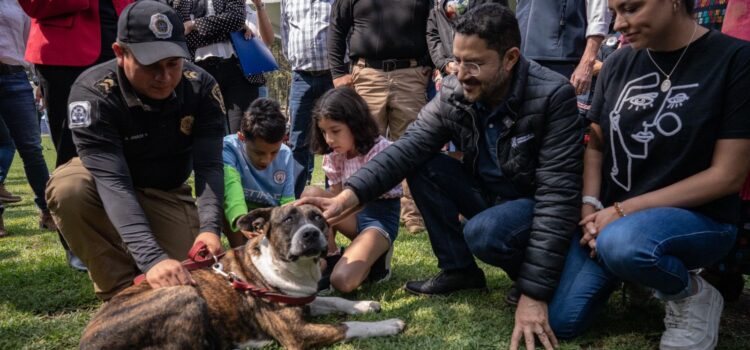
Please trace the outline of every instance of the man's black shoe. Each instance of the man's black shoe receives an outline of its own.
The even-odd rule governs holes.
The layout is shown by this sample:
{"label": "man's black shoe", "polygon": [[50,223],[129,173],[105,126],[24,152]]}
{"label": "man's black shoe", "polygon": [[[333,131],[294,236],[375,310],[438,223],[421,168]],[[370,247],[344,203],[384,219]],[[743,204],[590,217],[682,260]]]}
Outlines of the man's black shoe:
{"label": "man's black shoe", "polygon": [[437,295],[449,294],[456,291],[468,289],[486,289],[486,280],[483,271],[478,268],[449,271],[442,271],[437,275],[427,280],[407,282],[404,288],[406,291],[414,294]]}

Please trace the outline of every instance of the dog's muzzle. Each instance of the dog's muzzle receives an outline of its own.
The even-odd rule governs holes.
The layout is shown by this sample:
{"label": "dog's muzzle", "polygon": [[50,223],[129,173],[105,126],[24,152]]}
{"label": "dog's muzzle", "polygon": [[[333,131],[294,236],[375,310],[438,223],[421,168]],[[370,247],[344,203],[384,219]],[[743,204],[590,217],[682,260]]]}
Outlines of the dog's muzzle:
{"label": "dog's muzzle", "polygon": [[299,228],[292,237],[291,248],[288,256],[290,260],[295,260],[301,257],[319,257],[327,252],[327,242],[324,233],[315,225],[307,223]]}

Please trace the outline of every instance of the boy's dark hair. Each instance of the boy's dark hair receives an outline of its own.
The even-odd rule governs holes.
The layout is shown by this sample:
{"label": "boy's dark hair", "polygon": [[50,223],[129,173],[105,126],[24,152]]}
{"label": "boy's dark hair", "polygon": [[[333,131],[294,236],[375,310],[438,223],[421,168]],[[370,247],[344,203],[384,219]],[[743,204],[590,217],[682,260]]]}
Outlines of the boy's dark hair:
{"label": "boy's dark hair", "polygon": [[508,7],[495,3],[488,3],[476,7],[468,11],[460,17],[456,24],[455,33],[468,36],[471,35],[476,35],[485,41],[488,48],[496,50],[502,57],[509,48],[516,47],[520,48],[521,42],[520,30],[514,13]]}
{"label": "boy's dark hair", "polygon": [[313,110],[313,122],[311,126],[310,148],[314,154],[326,154],[332,151],[326,142],[322,132],[318,126],[318,122],[324,118],[343,123],[349,127],[353,136],[355,148],[360,155],[367,154],[374,145],[379,133],[378,127],[364,99],[352,89],[347,87],[341,87],[330,90],[320,97]]}
{"label": "boy's dark hair", "polygon": [[257,98],[250,106],[250,110],[244,114],[241,123],[240,129],[247,140],[253,140],[258,137],[268,143],[275,143],[281,141],[286,133],[286,125],[287,119],[280,110],[280,106],[276,101],[266,98]]}

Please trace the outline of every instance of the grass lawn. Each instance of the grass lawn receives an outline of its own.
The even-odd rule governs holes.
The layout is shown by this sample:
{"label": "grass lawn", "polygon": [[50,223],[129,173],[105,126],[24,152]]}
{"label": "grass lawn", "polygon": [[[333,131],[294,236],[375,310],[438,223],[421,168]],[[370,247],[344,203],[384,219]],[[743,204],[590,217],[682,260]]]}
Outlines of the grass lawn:
{"label": "grass lawn", "polygon": [[[38,213],[33,201],[33,195],[26,181],[21,160],[16,158],[6,183],[10,191],[24,197],[23,202],[5,207],[5,225],[11,235],[0,240],[0,349],[68,349],[77,347],[79,335],[100,304],[95,298],[87,275],[68,268],[56,233],[38,229]],[[335,346],[336,349],[502,349],[508,347],[514,319],[513,309],[502,302],[511,281],[500,269],[481,264],[488,277],[490,292],[464,292],[445,297],[426,298],[409,295],[400,289],[407,280],[429,277],[438,271],[426,234],[411,235],[402,230],[396,244],[393,264],[394,274],[391,280],[381,285],[365,287],[347,297],[353,299],[371,299],[381,301],[383,309],[382,313],[355,317],[331,316],[320,319],[326,323],[341,320],[377,320],[396,317],[406,321],[407,327],[404,333],[395,337],[365,339]],[[562,349],[657,349],[661,331],[663,312],[659,302],[629,293],[626,299],[618,291],[612,298],[604,314],[590,332],[575,341],[562,343]],[[747,291],[741,300],[726,306],[718,347],[724,349],[750,349],[750,298]],[[51,165],[55,156],[48,138],[44,138],[46,162]],[[322,174],[316,173],[314,183],[322,183]]]}

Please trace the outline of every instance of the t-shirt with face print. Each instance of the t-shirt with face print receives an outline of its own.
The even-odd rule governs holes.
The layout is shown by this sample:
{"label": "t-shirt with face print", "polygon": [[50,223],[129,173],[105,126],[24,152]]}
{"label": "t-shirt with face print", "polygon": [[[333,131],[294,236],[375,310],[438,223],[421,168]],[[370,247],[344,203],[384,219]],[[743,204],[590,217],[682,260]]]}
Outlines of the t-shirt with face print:
{"label": "t-shirt with face print", "polygon": [[[604,206],[668,186],[702,171],[710,167],[716,142],[720,139],[750,139],[750,43],[732,38],[715,31],[710,31],[692,43],[670,77],[670,84],[664,84],[665,76],[655,64],[668,73],[675,67],[685,47],[669,52],[651,52],[654,62],[649,57],[645,49],[638,50],[628,47],[617,50],[605,63],[598,80],[588,119],[601,126],[604,138],[601,199]],[[693,209],[721,222],[734,222],[739,212],[739,198],[735,193]]]}

